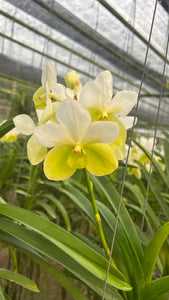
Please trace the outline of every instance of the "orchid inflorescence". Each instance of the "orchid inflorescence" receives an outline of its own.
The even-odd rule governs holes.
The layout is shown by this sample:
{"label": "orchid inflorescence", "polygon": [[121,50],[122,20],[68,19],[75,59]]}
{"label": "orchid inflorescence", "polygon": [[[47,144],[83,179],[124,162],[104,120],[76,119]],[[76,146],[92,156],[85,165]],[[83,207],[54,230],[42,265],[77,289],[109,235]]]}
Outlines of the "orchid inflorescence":
{"label": "orchid inflorescence", "polygon": [[118,166],[118,161],[125,157],[126,150],[125,145],[127,134],[127,129],[132,127],[134,119],[133,117],[126,116],[137,102],[137,93],[130,91],[120,91],[112,98],[113,83],[112,76],[110,71],[104,71],[99,74],[94,81],[88,81],[82,86],[79,75],[74,71],[67,74],[65,80],[67,86],[57,83],[57,78],[55,70],[52,64],[48,61],[43,71],[41,80],[42,85],[35,93],[33,97],[38,120],[37,125],[28,115],[22,114],[17,116],[13,119],[17,131],[25,135],[31,135],[27,145],[27,150],[28,158],[33,165],[38,164],[44,160],[44,171],[47,178],[53,180],[63,180],[68,178],[73,175],[76,170],[85,168],[91,173],[97,176],[101,176],[112,173]]}

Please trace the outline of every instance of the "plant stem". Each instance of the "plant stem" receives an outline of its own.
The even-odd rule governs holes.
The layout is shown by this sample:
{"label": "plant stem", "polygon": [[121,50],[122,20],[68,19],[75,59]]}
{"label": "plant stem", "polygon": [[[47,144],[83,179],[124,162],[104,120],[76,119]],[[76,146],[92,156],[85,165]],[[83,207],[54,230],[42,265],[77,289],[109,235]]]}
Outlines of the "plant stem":
{"label": "plant stem", "polygon": [[[94,193],[93,188],[93,184],[89,177],[89,174],[86,168],[84,168],[84,173],[87,185],[88,190],[92,203],[93,208],[98,230],[101,241],[106,254],[108,257],[109,259],[110,255],[110,251],[105,238],[102,226],[100,215],[98,210]],[[116,266],[112,258],[111,259],[111,263],[115,268]]]}

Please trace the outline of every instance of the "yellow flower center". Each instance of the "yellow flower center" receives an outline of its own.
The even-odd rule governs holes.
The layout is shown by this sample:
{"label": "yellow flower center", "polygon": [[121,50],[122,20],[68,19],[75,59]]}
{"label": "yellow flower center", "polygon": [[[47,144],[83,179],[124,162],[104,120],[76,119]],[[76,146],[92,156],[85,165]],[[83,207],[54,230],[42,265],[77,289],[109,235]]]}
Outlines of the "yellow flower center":
{"label": "yellow flower center", "polygon": [[70,167],[74,169],[81,169],[85,167],[86,167],[87,161],[87,157],[84,151],[83,150],[81,145],[77,144],[72,152],[69,156],[67,162],[69,167]]}
{"label": "yellow flower center", "polygon": [[76,145],[74,149],[74,153],[79,153],[77,154],[81,153],[82,149],[81,145],[77,144],[79,145]]}
{"label": "yellow flower center", "polygon": [[108,115],[106,111],[103,111],[101,115],[102,119],[104,120],[108,120],[109,116],[108,118]]}

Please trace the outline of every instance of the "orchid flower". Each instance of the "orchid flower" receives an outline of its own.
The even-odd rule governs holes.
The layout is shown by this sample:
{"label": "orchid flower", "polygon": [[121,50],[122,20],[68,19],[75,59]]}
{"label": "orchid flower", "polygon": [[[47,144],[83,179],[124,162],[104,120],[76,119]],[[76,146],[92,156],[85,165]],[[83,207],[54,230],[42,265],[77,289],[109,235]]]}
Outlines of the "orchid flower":
{"label": "orchid flower", "polygon": [[41,80],[42,86],[37,90],[33,96],[33,100],[35,104],[35,108],[37,112],[38,115],[40,115],[41,121],[41,123],[45,123],[48,119],[49,120],[54,110],[55,112],[59,103],[52,103],[51,98],[55,98],[54,99],[59,101],[60,99],[53,92],[53,87],[56,85],[57,81],[57,77],[56,72],[54,67],[50,61],[47,61],[46,65],[42,72]]}
{"label": "orchid flower", "polygon": [[[80,95],[79,101],[84,107],[88,109],[92,117],[92,120],[95,121],[107,120],[115,122],[119,125],[120,129],[120,133],[118,138],[115,143],[117,144],[112,144],[113,147],[125,150],[124,149],[124,144],[126,140],[127,134],[125,130],[133,126],[133,122],[134,118],[126,116],[130,111],[136,103],[137,99],[137,93],[130,91],[119,91],[112,99],[113,83],[111,72],[106,70],[102,72],[98,75],[94,81],[89,81],[84,85]],[[124,152],[121,156],[123,159],[124,155]]]}
{"label": "orchid flower", "polygon": [[41,78],[42,86],[34,93],[33,100],[35,104],[36,111],[38,118],[38,124],[36,125],[32,119],[27,115],[23,114],[16,116],[13,120],[16,127],[19,133],[26,135],[32,135],[27,144],[27,150],[28,158],[33,165],[40,163],[44,158],[47,152],[47,148],[39,145],[34,137],[34,130],[36,126],[41,125],[44,124],[50,120],[57,122],[56,117],[56,111],[58,107],[59,103],[58,102],[52,103],[50,97],[53,97],[52,91],[52,87],[56,84],[57,80],[56,72],[53,66],[49,60],[43,70]]}
{"label": "orchid flower", "polygon": [[33,164],[31,165],[35,165],[39,163],[44,160],[44,158],[47,152],[47,148],[42,146],[38,143],[37,142],[34,136],[34,130],[36,127],[35,123],[34,122],[31,118],[31,117],[25,114],[21,114],[13,118],[14,123],[17,130],[20,134],[27,135],[32,135],[28,141],[27,146],[27,153],[29,161]]}
{"label": "orchid flower", "polygon": [[[139,164],[137,164],[137,160],[138,161],[143,165],[144,165],[148,172],[149,172],[150,164],[150,160],[140,147],[136,146],[135,146],[133,147],[132,147],[129,154],[129,158],[128,162],[131,166],[127,167],[129,175],[130,174],[134,174],[137,178],[141,178],[141,170]],[[150,138],[142,137],[139,140],[139,142],[147,151],[151,153],[153,146],[154,138]],[[153,158],[158,162],[163,170],[164,170],[164,165],[159,161],[159,157],[155,154],[153,154]],[[152,169],[151,170],[152,172]]]}
{"label": "orchid flower", "polygon": [[79,102],[72,100],[63,100],[60,104],[56,114],[57,119],[59,123],[50,123],[39,126],[34,129],[34,135],[38,143],[45,147],[53,147],[47,154],[44,161],[44,172],[48,179],[55,180],[63,180],[72,176],[77,169],[87,168],[89,172],[97,176],[102,176],[112,172],[118,167],[118,162],[112,149],[109,144],[118,138],[119,132],[119,125],[113,122],[91,122],[91,118],[90,114]]}

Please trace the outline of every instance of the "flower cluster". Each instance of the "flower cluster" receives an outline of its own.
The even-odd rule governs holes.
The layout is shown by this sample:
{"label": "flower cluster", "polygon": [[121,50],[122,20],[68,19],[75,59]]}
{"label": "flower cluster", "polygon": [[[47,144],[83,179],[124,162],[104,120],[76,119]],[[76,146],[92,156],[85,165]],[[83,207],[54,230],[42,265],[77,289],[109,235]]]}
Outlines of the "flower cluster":
{"label": "flower cluster", "polygon": [[[134,175],[139,179],[141,178],[141,170],[139,165],[137,162],[137,161],[144,165],[148,172],[149,172],[150,166],[150,162],[151,162],[147,155],[146,155],[140,147],[132,145],[129,155],[128,164],[129,165],[127,169],[129,174]],[[139,140],[140,145],[141,145],[151,154],[153,146],[154,138],[150,138],[142,137]],[[163,170],[164,170],[165,167],[160,160],[160,157],[155,154],[153,154],[153,158],[158,162]]]}
{"label": "flower cluster", "polygon": [[123,91],[119,92],[112,98],[113,89],[112,74],[108,71],[104,71],[99,74],[94,81],[88,81],[83,87],[80,81],[79,75],[74,71],[66,75],[65,80],[67,87],[61,84],[57,83],[57,78],[55,70],[51,63],[47,62],[46,66],[42,73],[42,85],[36,92],[33,97],[38,119],[38,123],[36,125],[28,115],[19,115],[14,118],[14,123],[18,131],[25,135],[31,135],[27,145],[27,153],[30,161],[34,166],[44,160],[44,171],[47,178],[54,180],[63,180],[72,176],[77,169],[87,168],[89,172],[97,176],[101,176],[112,173],[118,166],[118,160],[123,159],[125,155],[126,130],[133,125],[133,117],[126,116],[136,103],[137,99],[137,94],[132,91]]}

